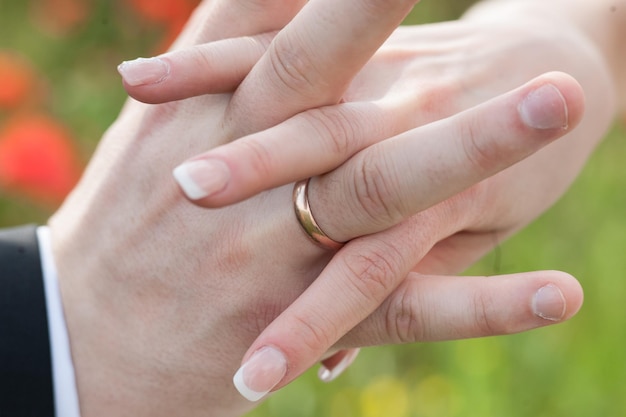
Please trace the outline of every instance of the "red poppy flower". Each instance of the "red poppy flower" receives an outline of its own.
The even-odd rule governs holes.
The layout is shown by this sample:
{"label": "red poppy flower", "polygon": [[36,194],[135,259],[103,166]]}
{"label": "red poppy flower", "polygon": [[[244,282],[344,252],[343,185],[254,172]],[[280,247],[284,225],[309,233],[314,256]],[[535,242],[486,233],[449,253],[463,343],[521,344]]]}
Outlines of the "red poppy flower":
{"label": "red poppy flower", "polygon": [[80,172],[75,150],[67,130],[56,121],[45,116],[34,115],[18,117],[8,122],[4,129],[0,133],[0,187],[25,194],[41,202],[55,204],[61,202],[77,182]]}
{"label": "red poppy flower", "polygon": [[0,51],[0,108],[11,109],[17,107],[28,99],[33,88],[34,82],[33,72],[29,65],[24,60],[9,52]]}

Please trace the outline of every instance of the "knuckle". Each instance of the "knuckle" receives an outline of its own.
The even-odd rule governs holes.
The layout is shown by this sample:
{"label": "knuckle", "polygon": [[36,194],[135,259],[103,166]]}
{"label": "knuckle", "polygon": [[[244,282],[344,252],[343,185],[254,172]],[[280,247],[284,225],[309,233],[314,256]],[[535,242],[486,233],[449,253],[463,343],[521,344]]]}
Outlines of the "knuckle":
{"label": "knuckle", "polygon": [[405,280],[395,293],[385,312],[385,330],[392,343],[411,343],[422,340],[429,340],[427,332],[428,326],[425,325],[426,317],[418,311],[416,307],[420,305],[418,284],[413,280]]}
{"label": "knuckle", "polygon": [[260,139],[249,138],[233,142],[229,145],[234,147],[234,153],[240,155],[246,155],[245,161],[249,168],[256,174],[258,178],[266,178],[272,174],[274,163],[274,153],[267,146],[264,141]]}
{"label": "knuckle", "polygon": [[402,254],[390,244],[379,242],[380,246],[360,253],[354,253],[347,256],[345,260],[348,271],[348,276],[351,281],[351,289],[358,291],[364,300],[382,302],[387,296],[396,286],[400,276],[403,272],[402,263]]}
{"label": "knuckle", "polygon": [[280,84],[291,92],[307,96],[316,97],[316,89],[319,93],[319,84],[316,75],[316,70],[308,53],[294,42],[290,41],[287,36],[280,36],[275,39],[268,51],[268,55],[269,63],[274,74]]}
{"label": "knuckle", "polygon": [[484,336],[507,334],[511,333],[505,321],[498,320],[499,316],[493,308],[494,304],[492,299],[486,295],[478,292],[474,297],[474,316],[473,314],[474,325],[479,335]]}
{"label": "knuckle", "polygon": [[386,156],[380,152],[372,152],[362,158],[357,172],[355,176],[354,189],[355,202],[368,219],[373,224],[381,224],[385,226],[399,222],[404,218],[405,210],[402,204],[405,199],[397,197],[394,185],[397,181],[394,175],[395,170],[387,163]]}
{"label": "knuckle", "polygon": [[471,168],[477,173],[482,173],[491,172],[498,161],[499,151],[498,140],[487,140],[485,136],[489,134],[487,129],[482,129],[476,121],[462,124],[459,128],[462,148],[467,162]]}
{"label": "knuckle", "polygon": [[215,48],[209,46],[210,45],[203,45],[177,51],[173,53],[175,57],[179,58],[180,62],[185,62],[187,61],[193,64],[188,67],[195,68],[202,68],[207,70],[207,73],[211,73],[215,67]]}
{"label": "knuckle", "polygon": [[362,135],[359,121],[355,118],[350,117],[340,110],[335,110],[326,107],[311,110],[306,113],[306,118],[310,126],[314,128],[316,132],[323,141],[325,148],[325,154],[329,154],[345,157],[351,156],[355,152],[356,143]]}
{"label": "knuckle", "polygon": [[305,349],[316,353],[323,352],[331,346],[339,335],[339,330],[335,324],[330,321],[326,321],[323,323],[313,320],[309,317],[305,317],[298,315],[292,317],[293,322],[294,320],[295,329],[294,333],[298,336],[295,339],[300,341],[304,346]]}
{"label": "knuckle", "polygon": [[442,81],[431,83],[427,85],[421,85],[417,99],[417,106],[416,113],[422,118],[429,121],[439,120],[456,114],[462,109],[459,101],[463,88],[460,84],[461,82],[457,78],[449,77],[445,77]]}
{"label": "knuckle", "polygon": [[264,33],[264,34],[252,36],[244,36],[241,40],[245,42],[249,43],[252,48],[250,49],[256,49],[263,53],[268,50],[275,35],[275,33]]}

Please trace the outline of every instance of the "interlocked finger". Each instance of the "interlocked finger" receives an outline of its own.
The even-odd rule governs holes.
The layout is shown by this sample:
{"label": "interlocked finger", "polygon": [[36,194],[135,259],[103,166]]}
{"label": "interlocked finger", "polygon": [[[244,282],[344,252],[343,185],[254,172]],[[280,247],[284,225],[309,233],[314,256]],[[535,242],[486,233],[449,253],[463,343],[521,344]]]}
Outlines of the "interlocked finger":
{"label": "interlocked finger", "polygon": [[[153,103],[171,101],[207,93],[231,91],[238,85],[263,53],[272,37],[271,33],[281,28],[294,17],[306,2],[305,0],[204,0],[197,8],[177,40],[170,49],[181,53],[146,59],[125,62],[119,67],[129,94],[138,100]],[[205,44],[228,39],[234,40],[214,46]],[[204,45],[204,48],[185,50],[195,45]],[[249,39],[236,39],[243,37],[253,37]],[[267,34],[263,37],[256,38],[261,34]]]}
{"label": "interlocked finger", "polygon": [[331,173],[312,180],[308,190],[312,213],[318,225],[332,239],[339,242],[387,229],[413,214],[449,197],[515,163],[571,130],[581,119],[584,103],[580,86],[569,76],[559,73],[549,73],[509,93],[443,120],[408,131],[387,140],[380,141],[406,126],[397,112],[369,103],[349,103],[303,113],[271,129],[255,134],[191,159],[177,169],[179,183],[189,198],[206,207],[217,207],[236,202],[253,195],[270,186],[276,186],[331,170],[356,152],[372,144]]}
{"label": "interlocked finger", "polygon": [[200,95],[225,93],[234,91],[264,53],[276,32],[269,32],[259,35],[226,39],[177,50],[152,58],[123,62],[118,69],[123,78],[125,89],[135,99],[148,103],[160,103],[178,100]]}
{"label": "interlocked finger", "polygon": [[[275,125],[304,110],[337,103],[341,98],[353,77],[383,43],[409,12],[418,0],[396,0],[392,1],[370,0],[311,0],[278,34],[266,53],[237,90],[225,116],[225,124],[239,137]],[[268,103],[280,103],[280,107],[268,105]]]}
{"label": "interlocked finger", "polygon": [[574,79],[562,73],[550,73],[536,79],[518,89],[451,117],[413,130],[367,148],[336,170],[313,181],[309,193],[317,223],[333,240],[343,241],[384,230],[421,211],[456,194],[525,158],[571,130],[582,119],[584,104],[582,89]]}
{"label": "interlocked finger", "polygon": [[[420,128],[368,148],[338,169],[319,179],[313,195],[313,211],[325,232],[334,240],[341,241],[363,236],[348,243],[331,261],[315,282],[256,339],[244,360],[253,363],[262,360],[272,361],[276,365],[272,387],[286,384],[311,365],[346,333],[377,309],[398,287],[414,265],[440,240],[457,232],[463,225],[446,216],[445,206],[436,204],[530,155],[554,139],[563,135],[581,119],[584,100],[580,86],[569,75],[553,73],[543,76],[516,90],[455,116]],[[259,388],[268,382],[268,378],[258,382],[253,375],[247,377],[245,361],[236,378],[237,385],[246,396],[245,386]],[[494,327],[493,332],[506,331]]]}

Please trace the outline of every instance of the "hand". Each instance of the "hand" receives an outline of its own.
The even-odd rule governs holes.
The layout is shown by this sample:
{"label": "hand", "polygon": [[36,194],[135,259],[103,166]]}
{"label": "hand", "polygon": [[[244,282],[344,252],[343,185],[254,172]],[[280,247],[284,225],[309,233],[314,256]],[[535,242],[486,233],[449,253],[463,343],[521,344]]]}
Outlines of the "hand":
{"label": "hand", "polygon": [[[226,140],[221,126],[232,96],[224,94],[155,106],[129,102],[116,123],[109,129],[78,187],[50,221],[55,256],[71,343],[83,416],[106,415],[204,415],[208,412],[225,416],[237,415],[252,407],[224,382],[232,375],[246,349],[258,334],[315,279],[329,259],[329,254],[312,245],[302,233],[291,211],[291,186],[278,188],[229,208],[207,211],[184,202],[168,171],[183,159]],[[553,323],[541,317],[543,309],[556,310],[562,320],[571,317],[581,303],[580,287],[568,274],[553,272],[521,274],[497,280],[423,277],[409,276],[410,288],[401,287],[387,298],[389,304],[368,318],[360,333],[356,330],[344,341],[347,348],[353,340],[396,341],[398,324],[406,317],[419,319],[423,341],[520,331]],[[520,99],[538,84],[532,84],[467,113],[425,128],[455,143],[464,141],[454,133],[470,128],[475,120],[485,120],[488,113],[513,118]],[[250,2],[232,1],[204,3],[178,46],[217,39],[217,33],[232,29],[224,20],[230,10]],[[534,140],[522,141],[508,161],[533,151],[563,132],[559,130],[533,131]],[[568,79],[556,77],[553,81],[571,103],[570,121],[572,125],[580,118],[578,87]],[[488,147],[503,119],[493,119],[476,140]],[[423,172],[440,169],[448,175],[458,176],[457,166],[447,162],[450,172],[431,159]],[[503,164],[493,159],[475,172],[480,178]],[[423,303],[408,297],[411,285],[419,286]],[[556,299],[543,297],[557,287],[560,294]],[[458,153],[450,153],[447,158],[472,158]],[[216,33],[199,33],[202,26]],[[441,313],[436,318],[429,314],[436,309]],[[425,135],[417,130],[410,135]],[[468,317],[467,311],[479,312]]]}
{"label": "hand", "polygon": [[[129,413],[133,415],[204,415],[208,410],[221,415],[238,415],[248,408],[227,384],[245,350],[257,335],[313,281],[329,257],[305,238],[293,215],[290,201],[291,187],[282,187],[233,207],[207,212],[182,201],[168,171],[178,159],[201,149],[206,131],[218,132],[219,117],[225,110],[227,96],[196,99],[167,106],[148,107],[131,104],[106,136],[78,189],[50,221],[65,310],[71,341],[83,416]],[[432,340],[514,332],[554,323],[540,316],[562,321],[575,313],[581,302],[580,286],[565,273],[550,272],[521,274],[499,280],[450,278],[412,275],[363,326],[361,332],[351,333],[342,347],[414,337]],[[472,113],[481,119],[503,107],[513,109],[526,89],[501,98]],[[436,125],[430,133],[458,132],[471,117],[467,115]],[[538,132],[537,140],[523,142],[531,149],[542,145],[544,132]],[[395,327],[409,317],[406,327]],[[491,127],[485,140],[493,140]],[[438,169],[432,162],[425,170]],[[557,291],[557,297],[541,298]]]}
{"label": "hand", "polygon": [[[505,17],[494,23],[466,21],[401,30],[357,77],[344,96],[345,104],[303,113],[276,127],[197,157],[193,161],[213,161],[226,165],[229,179],[201,197],[199,204],[214,207],[238,201],[263,189],[330,170],[361,149],[413,124],[418,125],[479,103],[528,78],[552,69],[567,70],[576,76],[587,90],[591,110],[579,130],[570,135],[566,142],[553,145],[539,154],[443,204],[407,220],[396,228],[351,242],[333,261],[313,287],[253,344],[245,359],[262,346],[273,345],[286,353],[291,370],[279,386],[290,380],[351,326],[367,315],[400,282],[403,289],[412,288],[411,280],[404,280],[403,269],[410,265],[423,272],[452,273],[464,268],[492,247],[494,242],[514,232],[551,204],[563,191],[574,177],[595,143],[600,139],[614,112],[610,77],[593,46],[571,27],[555,27],[550,21],[512,22]],[[401,158],[396,152],[407,147],[395,140],[394,145],[382,144],[373,151],[360,154],[337,172],[313,182],[312,204],[319,200],[316,218],[330,236],[338,240],[346,240],[384,230],[432,202],[417,192],[424,206],[416,206],[407,191],[423,185],[409,169],[392,169]],[[343,200],[347,190],[367,190],[363,184],[372,184],[385,198],[369,194],[360,199],[351,194]],[[347,291],[341,303],[335,303],[339,279],[354,291]],[[198,92],[211,91],[211,81],[197,78]],[[194,52],[212,54],[219,45],[206,45]],[[407,331],[400,341],[414,341],[422,335]],[[186,66],[174,55],[167,58],[180,68]],[[363,344],[381,342],[374,337],[358,340]],[[392,60],[400,49],[405,59],[400,63]],[[302,338],[286,337],[299,328]],[[430,61],[424,58],[422,47],[431,52]],[[482,51],[475,56],[467,56],[467,50]],[[419,91],[423,93],[411,96],[405,92]],[[361,172],[378,174],[363,178]],[[346,219],[345,211],[356,214]],[[167,80],[173,87],[177,78]],[[344,211],[328,208],[349,207]],[[340,150],[332,155],[328,149]],[[424,231],[424,224],[433,226]]]}

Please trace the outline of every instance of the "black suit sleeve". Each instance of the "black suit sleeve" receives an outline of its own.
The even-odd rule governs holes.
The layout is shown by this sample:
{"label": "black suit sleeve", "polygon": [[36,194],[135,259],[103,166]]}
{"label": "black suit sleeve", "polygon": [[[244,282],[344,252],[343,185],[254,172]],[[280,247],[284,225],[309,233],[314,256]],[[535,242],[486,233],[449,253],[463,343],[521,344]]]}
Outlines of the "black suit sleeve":
{"label": "black suit sleeve", "polygon": [[54,402],[49,339],[46,306],[42,272],[35,225],[16,228],[0,230],[0,417],[54,417]]}

